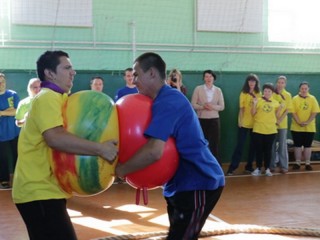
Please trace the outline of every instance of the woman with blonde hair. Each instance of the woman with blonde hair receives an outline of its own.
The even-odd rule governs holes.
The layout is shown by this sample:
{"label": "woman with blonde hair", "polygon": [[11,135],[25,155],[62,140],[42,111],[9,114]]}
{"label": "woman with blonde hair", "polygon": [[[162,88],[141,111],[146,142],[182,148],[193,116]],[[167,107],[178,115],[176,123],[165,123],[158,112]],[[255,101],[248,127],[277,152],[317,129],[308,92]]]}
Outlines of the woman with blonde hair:
{"label": "woman with blonde hair", "polygon": [[22,127],[25,121],[33,99],[36,95],[36,94],[40,92],[41,88],[41,83],[40,79],[36,78],[31,78],[28,83],[27,89],[28,93],[29,96],[21,100],[18,105],[15,116],[16,120],[15,122],[18,127]]}
{"label": "woman with blonde hair", "polygon": [[282,108],[280,116],[277,122],[277,126],[278,130],[275,140],[272,147],[272,154],[270,166],[270,170],[273,172],[278,164],[280,168],[280,172],[284,174],[288,172],[288,158],[287,139],[288,118],[287,116],[290,111],[291,113],[292,103],[292,98],[290,93],[285,89],[287,81],[287,78],[284,76],[279,76],[277,79],[274,93],[273,94],[273,98],[281,104]]}
{"label": "woman with blonde hair", "polygon": [[179,91],[186,95],[187,91],[186,87],[183,85],[182,78],[182,72],[175,68],[171,70],[168,76],[167,83],[169,85],[173,88],[175,88]]}

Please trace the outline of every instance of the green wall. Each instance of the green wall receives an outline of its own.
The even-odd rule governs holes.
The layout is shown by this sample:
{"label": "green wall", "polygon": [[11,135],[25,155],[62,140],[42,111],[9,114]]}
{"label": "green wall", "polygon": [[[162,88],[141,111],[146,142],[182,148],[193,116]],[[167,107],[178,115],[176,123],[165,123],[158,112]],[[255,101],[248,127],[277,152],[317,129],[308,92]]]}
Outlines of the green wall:
{"label": "green wall", "polygon": [[263,22],[263,33],[242,33],[200,32],[196,30],[196,0],[93,0],[93,27],[28,26],[11,24],[9,15],[6,16],[10,0],[1,0],[0,6],[3,10],[0,25],[0,30],[4,33],[4,37],[0,39],[0,70],[6,74],[8,79],[8,87],[17,91],[22,99],[27,95],[26,88],[28,79],[35,76],[35,63],[37,59],[45,50],[60,49],[68,52],[77,74],[73,88],[73,92],[89,88],[90,77],[97,75],[103,76],[105,80],[105,93],[113,97],[116,89],[124,85],[121,74],[122,70],[132,65],[133,59],[142,53],[148,51],[154,51],[160,54],[166,62],[168,70],[175,67],[179,68],[182,72],[184,82],[188,89],[189,99],[196,85],[202,84],[202,70],[211,69],[218,73],[217,85],[222,88],[227,108],[221,113],[222,131],[222,158],[224,162],[229,162],[235,142],[237,128],[238,96],[245,78],[251,72],[259,75],[261,82],[274,82],[278,75],[288,75],[288,89],[294,95],[297,91],[298,84],[303,80],[309,81],[311,85],[311,92],[320,99],[319,65],[320,59],[320,48],[299,48],[295,44],[273,43],[268,41],[267,24],[268,20],[267,1],[264,1]]}
{"label": "green wall", "polygon": [[[229,162],[236,143],[237,129],[237,117],[239,108],[238,107],[239,103],[238,99],[244,81],[248,73],[242,72],[217,72],[217,78],[216,85],[222,89],[224,96],[226,106],[224,111],[222,111],[220,115],[221,119],[221,156],[223,162]],[[97,71],[93,72],[85,71],[80,71],[76,75],[72,92],[89,89],[89,83],[92,76],[99,75],[105,79],[104,92],[108,95],[113,98],[117,89],[123,86],[124,82],[121,71],[114,71],[110,72],[106,71]],[[308,81],[311,86],[310,93],[318,97],[320,94],[320,83],[318,74],[286,74],[288,79],[287,90],[291,92],[293,96],[297,94],[299,82]],[[8,88],[16,90],[21,98],[22,98],[27,96],[26,87],[29,78],[36,76],[34,72],[15,72],[13,71],[6,74]],[[183,81],[187,88],[187,95],[190,100],[191,98],[193,90],[197,85],[203,84],[202,77],[202,72],[183,72]],[[267,73],[257,73],[260,79],[261,84],[268,82],[275,82],[275,79],[281,74]],[[319,131],[316,135],[316,139],[319,139]],[[318,128],[320,120],[318,116]],[[287,136],[290,137],[290,132]],[[242,157],[245,159],[245,155]]]}
{"label": "green wall", "polygon": [[[0,70],[27,70],[34,69],[37,57],[44,51],[48,49],[62,49],[69,52],[76,70],[108,71],[121,70],[132,64],[133,59],[142,53],[148,51],[154,51],[160,53],[166,61],[169,68],[177,67],[185,71],[199,71],[210,68],[222,72],[281,72],[304,73],[318,73],[318,63],[320,59],[320,51],[315,44],[309,44],[313,48],[303,49],[300,45],[269,42],[267,27],[268,17],[267,1],[264,1],[263,22],[263,33],[230,33],[202,31],[196,31],[196,0],[174,0],[93,0],[93,24],[92,28],[84,27],[32,26],[11,24],[9,15],[5,15],[7,11],[3,10],[0,25],[0,29],[4,35],[3,42],[0,37],[0,54],[5,57],[0,57]],[[5,8],[4,3],[11,0],[1,0],[0,7]],[[39,15],[43,13],[39,10]]]}

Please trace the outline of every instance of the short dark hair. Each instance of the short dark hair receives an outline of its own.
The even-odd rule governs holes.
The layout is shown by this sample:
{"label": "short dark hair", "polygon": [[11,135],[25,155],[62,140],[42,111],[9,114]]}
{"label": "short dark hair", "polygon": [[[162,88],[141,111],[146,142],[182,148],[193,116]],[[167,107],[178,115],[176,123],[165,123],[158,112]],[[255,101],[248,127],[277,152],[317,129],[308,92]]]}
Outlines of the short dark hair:
{"label": "short dark hair", "polygon": [[262,89],[264,90],[265,89],[269,89],[273,91],[274,93],[274,87],[272,83],[269,82],[264,84]]}
{"label": "short dark hair", "polygon": [[96,76],[92,77],[90,81],[90,84],[91,86],[95,78],[96,79],[100,79],[103,83],[104,81],[103,77],[99,76]]}
{"label": "short dark hair", "polygon": [[133,70],[133,68],[129,67],[130,68],[126,68],[123,73],[123,75],[124,77],[127,71],[132,72]]}
{"label": "short dark hair", "polygon": [[306,81],[304,81],[299,84],[299,88],[303,85],[308,85],[306,86],[310,87],[308,82]]}
{"label": "short dark hair", "polygon": [[214,80],[217,80],[217,77],[215,73],[211,70],[205,70],[203,73],[203,80],[205,75],[205,74],[209,74],[213,76]]}
{"label": "short dark hair", "polygon": [[41,81],[45,81],[45,75],[44,70],[47,69],[51,70],[56,73],[56,68],[60,63],[60,57],[64,57],[62,56],[69,58],[69,56],[66,52],[58,50],[59,51],[47,51],[40,56],[36,63],[37,65],[37,73],[38,77]]}
{"label": "short dark hair", "polygon": [[151,68],[151,67],[155,67],[158,71],[161,78],[164,80],[166,79],[166,64],[162,58],[157,54],[152,52],[148,52],[141,55],[133,62],[138,63],[139,63],[142,70],[145,72]]}

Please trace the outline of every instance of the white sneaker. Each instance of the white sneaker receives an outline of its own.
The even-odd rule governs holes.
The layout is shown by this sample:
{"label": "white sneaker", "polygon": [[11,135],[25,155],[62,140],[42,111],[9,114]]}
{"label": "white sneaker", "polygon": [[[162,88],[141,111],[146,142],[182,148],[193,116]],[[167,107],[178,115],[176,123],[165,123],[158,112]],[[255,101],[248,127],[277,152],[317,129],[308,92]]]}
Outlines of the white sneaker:
{"label": "white sneaker", "polygon": [[256,176],[260,176],[261,174],[261,169],[260,171],[257,167],[251,174],[251,175]]}
{"label": "white sneaker", "polygon": [[273,176],[273,175],[270,170],[269,167],[267,170],[266,168],[265,175],[268,176]]}

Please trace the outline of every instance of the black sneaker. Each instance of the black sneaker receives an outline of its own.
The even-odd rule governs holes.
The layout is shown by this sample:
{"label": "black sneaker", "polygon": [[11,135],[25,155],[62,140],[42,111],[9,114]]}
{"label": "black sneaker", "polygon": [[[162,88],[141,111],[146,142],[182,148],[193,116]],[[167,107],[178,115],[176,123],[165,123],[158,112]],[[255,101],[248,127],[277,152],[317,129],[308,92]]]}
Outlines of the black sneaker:
{"label": "black sneaker", "polygon": [[226,174],[226,176],[232,176],[233,174],[233,172],[232,171],[228,171]]}
{"label": "black sneaker", "polygon": [[250,174],[255,170],[253,168],[245,168],[244,173]]}
{"label": "black sneaker", "polygon": [[294,164],[292,168],[292,170],[299,170],[300,169],[300,165],[298,164]]}
{"label": "black sneaker", "polygon": [[125,180],[118,177],[117,176],[113,184],[124,184],[127,182]]}
{"label": "black sneaker", "polygon": [[0,190],[10,190],[11,188],[9,184],[9,182],[1,182],[0,185]]}
{"label": "black sneaker", "polygon": [[305,170],[308,171],[312,171],[313,169],[310,164],[306,164],[308,165],[305,165]]}

